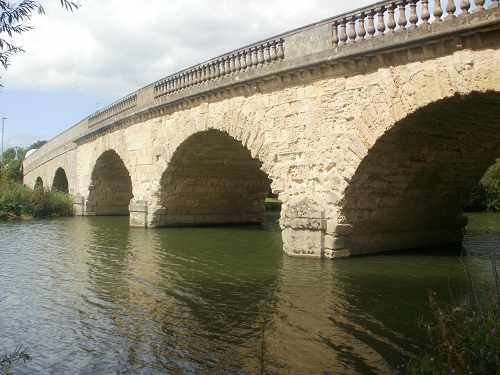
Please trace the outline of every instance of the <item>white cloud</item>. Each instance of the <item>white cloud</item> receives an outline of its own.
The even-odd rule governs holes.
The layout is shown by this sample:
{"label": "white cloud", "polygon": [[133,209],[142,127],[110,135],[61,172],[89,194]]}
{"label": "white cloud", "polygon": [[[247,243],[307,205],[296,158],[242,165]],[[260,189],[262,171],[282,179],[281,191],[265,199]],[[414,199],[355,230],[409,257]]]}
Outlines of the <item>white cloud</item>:
{"label": "white cloud", "polygon": [[64,11],[57,0],[44,0],[43,4],[48,14],[42,17],[34,16],[31,23],[36,28],[15,40],[25,48],[26,53],[14,57],[10,68],[3,76],[4,86],[15,89],[31,89],[50,91],[66,89],[99,95],[118,98],[177,71],[237,48],[328,17],[369,4],[368,0],[357,0],[346,2],[326,0],[293,1],[279,0],[168,0],[142,0],[139,4],[132,0],[80,0],[82,7],[74,13]]}

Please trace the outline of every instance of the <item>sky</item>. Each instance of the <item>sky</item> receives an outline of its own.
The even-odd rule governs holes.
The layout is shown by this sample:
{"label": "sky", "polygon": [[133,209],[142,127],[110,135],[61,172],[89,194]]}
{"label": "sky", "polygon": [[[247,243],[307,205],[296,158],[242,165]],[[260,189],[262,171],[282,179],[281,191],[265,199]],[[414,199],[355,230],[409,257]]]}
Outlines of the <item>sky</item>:
{"label": "sky", "polygon": [[252,0],[140,0],[80,0],[81,7],[73,13],[63,10],[58,0],[40,0],[47,14],[41,16],[35,14],[27,23],[35,28],[9,41],[18,46],[22,46],[25,52],[12,57],[10,67],[5,71],[0,66],[0,115],[4,129],[4,150],[15,146],[26,147],[39,140],[48,140],[105,106],[145,86],[179,71],[225,53],[302,26],[374,3],[374,0]]}

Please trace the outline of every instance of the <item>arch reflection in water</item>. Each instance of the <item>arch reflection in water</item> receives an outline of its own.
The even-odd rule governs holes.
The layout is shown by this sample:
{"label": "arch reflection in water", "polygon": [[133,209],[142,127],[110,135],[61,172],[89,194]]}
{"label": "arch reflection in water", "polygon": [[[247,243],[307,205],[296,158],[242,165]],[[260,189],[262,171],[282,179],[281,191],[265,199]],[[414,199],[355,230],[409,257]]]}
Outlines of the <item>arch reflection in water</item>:
{"label": "arch reflection in water", "polygon": [[[219,228],[182,228],[150,230],[129,227],[127,218],[115,217],[76,218],[10,223],[1,223],[0,252],[0,289],[3,293],[0,340],[7,351],[21,343],[29,348],[35,361],[15,369],[18,374],[51,373],[106,374],[120,372],[144,374],[182,373],[191,374],[226,373],[252,374],[261,372],[260,356],[264,345],[266,371],[278,374],[328,372],[338,374],[388,373],[391,366],[399,365],[406,355],[419,351],[424,336],[413,322],[427,311],[427,291],[430,287],[445,299],[449,294],[448,287],[465,274],[457,257],[420,254],[390,255],[350,259],[338,262],[311,262],[306,259],[283,257],[276,217],[262,227],[242,226]],[[495,239],[486,243],[498,247],[498,232]]]}

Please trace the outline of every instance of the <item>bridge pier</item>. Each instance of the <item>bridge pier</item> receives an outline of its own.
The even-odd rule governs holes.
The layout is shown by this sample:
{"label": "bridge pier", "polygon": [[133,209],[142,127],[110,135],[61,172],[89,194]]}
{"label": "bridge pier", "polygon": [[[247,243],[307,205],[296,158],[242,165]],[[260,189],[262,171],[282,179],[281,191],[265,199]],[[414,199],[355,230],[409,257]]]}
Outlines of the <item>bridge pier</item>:
{"label": "bridge pier", "polygon": [[285,253],[291,256],[297,256],[317,258],[326,258],[328,259],[350,257],[350,251],[345,248],[345,242],[341,232],[337,231],[343,227],[334,224],[336,220],[327,220],[323,209],[307,199],[288,207],[282,214],[280,222],[282,229],[283,249]]}
{"label": "bridge pier", "polygon": [[130,202],[129,207],[129,223],[131,227],[146,227],[150,226],[148,222],[148,202],[145,200],[133,198]]}

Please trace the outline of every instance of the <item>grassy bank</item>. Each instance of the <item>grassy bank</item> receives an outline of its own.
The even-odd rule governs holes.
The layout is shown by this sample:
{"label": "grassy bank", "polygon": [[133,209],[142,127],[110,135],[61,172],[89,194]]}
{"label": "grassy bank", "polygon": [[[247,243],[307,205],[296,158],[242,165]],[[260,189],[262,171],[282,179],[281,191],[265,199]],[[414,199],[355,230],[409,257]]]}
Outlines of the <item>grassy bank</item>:
{"label": "grassy bank", "polygon": [[439,297],[430,290],[429,295],[430,308],[433,318],[429,321],[420,320],[419,324],[428,334],[429,342],[425,351],[405,365],[400,366],[396,369],[395,374],[427,374],[440,375],[444,374],[457,375],[462,374],[477,375],[490,374],[495,375],[500,374],[500,280],[498,272],[498,255],[493,253],[490,257],[490,264],[473,262],[466,256],[463,261],[467,278],[463,296],[452,296],[454,303],[446,304],[439,301]]}
{"label": "grassy bank", "polygon": [[33,190],[18,182],[14,182],[10,181],[0,185],[0,220],[16,219],[21,218],[40,218],[45,217],[68,216],[73,215],[73,208],[71,196],[69,194],[57,191],[45,191],[42,189],[37,189]]}

